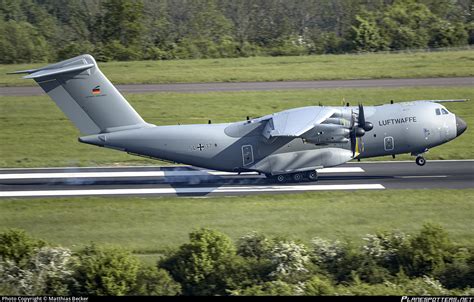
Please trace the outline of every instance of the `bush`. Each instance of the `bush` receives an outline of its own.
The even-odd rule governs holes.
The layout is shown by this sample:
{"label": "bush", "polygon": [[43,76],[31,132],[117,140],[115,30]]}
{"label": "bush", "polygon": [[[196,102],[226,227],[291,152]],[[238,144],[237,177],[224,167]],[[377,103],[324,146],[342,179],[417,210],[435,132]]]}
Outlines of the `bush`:
{"label": "bush", "polygon": [[403,267],[410,276],[421,276],[425,275],[432,276],[445,268],[445,263],[452,258],[452,254],[453,246],[447,234],[441,226],[427,223],[423,227],[419,234],[411,238],[410,243],[410,247],[400,251],[405,259],[405,263],[403,263]]}
{"label": "bush", "polygon": [[82,295],[95,295],[100,296],[105,295],[116,296],[127,295],[131,293],[136,286],[137,276],[139,269],[139,261],[127,251],[117,248],[100,248],[95,245],[88,246],[78,254],[79,261],[79,265],[76,272],[75,278],[77,282],[77,286],[74,290],[73,294]]}
{"label": "bush", "polygon": [[439,281],[435,279],[431,278],[427,276],[422,276],[424,277],[413,279],[408,279],[404,281],[399,282],[399,286],[403,291],[406,295],[423,296],[432,295],[437,296],[444,295],[448,295],[451,293],[446,289],[445,289]]}
{"label": "bush", "polygon": [[313,296],[333,295],[335,294],[335,290],[330,280],[326,278],[319,276],[315,276],[310,279],[304,283],[304,295]]}
{"label": "bush", "polygon": [[244,289],[232,291],[231,294],[234,296],[295,296],[303,294],[303,289],[296,285],[290,284],[283,281],[278,280],[276,281],[266,282],[261,285],[256,285]]}
{"label": "bush", "polygon": [[463,289],[474,286],[474,256],[472,252],[466,248],[461,248],[453,257],[452,261],[445,265],[445,269],[439,272],[436,277],[438,278],[443,285],[449,289],[457,288],[459,289]]}
{"label": "bush", "polygon": [[375,234],[368,234],[362,239],[366,242],[362,247],[362,252],[366,259],[373,261],[380,266],[388,270],[391,274],[395,275],[399,272],[403,265],[401,257],[402,255],[402,251],[406,251],[411,249],[410,240],[410,236],[398,231],[392,232],[382,232]]}
{"label": "bush", "polygon": [[10,260],[4,261],[0,261],[0,288],[3,288],[4,293],[10,295],[64,295],[69,295],[69,288],[74,281],[72,277],[75,262],[71,255],[70,250],[63,248],[56,248],[44,247],[36,251],[23,267],[20,267]]}
{"label": "bush", "polygon": [[348,285],[340,285],[336,287],[335,291],[337,295],[363,296],[400,296],[408,294],[403,291],[400,287],[395,284],[390,282],[386,282],[379,284],[369,284],[361,282],[358,280],[352,284]]}
{"label": "bush", "polygon": [[309,274],[310,258],[306,246],[292,241],[281,241],[276,243],[270,252],[269,258],[274,266],[274,269],[270,276],[276,279],[283,280],[290,283],[295,283],[305,278]]}
{"label": "bush", "polygon": [[138,274],[135,288],[133,290],[133,295],[146,296],[175,296],[181,294],[181,288],[180,284],[174,281],[168,273],[168,272],[164,270],[151,267],[144,267],[139,270]]}
{"label": "bush", "polygon": [[338,282],[347,281],[351,281],[353,277],[353,272],[360,268],[363,258],[358,249],[354,247],[348,242],[343,243],[339,241],[333,241],[333,242],[316,237],[312,241],[313,248],[311,253],[313,262],[333,276],[334,280]]}
{"label": "bush", "polygon": [[182,245],[177,251],[161,261],[160,260],[159,266],[168,270],[175,280],[182,284],[184,295],[205,295],[226,294],[226,289],[225,284],[217,284],[216,281],[221,279],[218,273],[225,271],[232,263],[231,259],[235,259],[236,251],[234,246],[229,237],[219,232],[206,229],[201,229],[190,233],[190,243]]}
{"label": "bush", "polygon": [[12,261],[13,264],[21,268],[25,266],[29,261],[31,257],[35,254],[36,250],[47,245],[44,241],[35,239],[26,234],[26,232],[21,230],[12,229],[4,232],[0,234],[0,259],[7,261]]}
{"label": "bush", "polygon": [[245,257],[249,257],[259,259],[265,258],[269,256],[271,250],[275,243],[264,235],[256,232],[253,232],[248,234],[241,237],[237,242],[237,254]]}

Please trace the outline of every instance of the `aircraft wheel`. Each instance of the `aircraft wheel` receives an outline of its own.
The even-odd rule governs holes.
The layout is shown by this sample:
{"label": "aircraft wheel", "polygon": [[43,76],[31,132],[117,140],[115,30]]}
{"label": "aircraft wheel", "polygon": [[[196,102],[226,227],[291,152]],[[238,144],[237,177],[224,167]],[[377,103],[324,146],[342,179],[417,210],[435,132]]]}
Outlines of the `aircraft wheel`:
{"label": "aircraft wheel", "polygon": [[295,182],[302,182],[304,178],[304,175],[301,173],[294,173],[292,177]]}
{"label": "aircraft wheel", "polygon": [[426,163],[426,159],[423,157],[422,156],[418,156],[416,159],[416,164],[420,166],[424,166]]}
{"label": "aircraft wheel", "polygon": [[317,181],[318,177],[317,171],[315,170],[313,171],[311,171],[307,172],[307,176],[310,181]]}
{"label": "aircraft wheel", "polygon": [[286,181],[286,176],[284,174],[279,174],[281,175],[277,175],[275,178],[278,183],[285,183]]}

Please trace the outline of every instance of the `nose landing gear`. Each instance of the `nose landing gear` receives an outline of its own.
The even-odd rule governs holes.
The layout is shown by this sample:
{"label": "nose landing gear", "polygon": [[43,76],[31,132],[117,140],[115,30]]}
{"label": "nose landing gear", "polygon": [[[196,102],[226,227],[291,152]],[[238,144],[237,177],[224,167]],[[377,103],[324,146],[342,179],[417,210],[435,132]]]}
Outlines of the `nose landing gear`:
{"label": "nose landing gear", "polygon": [[426,160],[423,156],[424,153],[428,151],[428,149],[424,149],[423,151],[419,152],[412,152],[411,154],[412,156],[416,156],[416,161],[415,159],[416,164],[420,166],[424,166],[426,164]]}

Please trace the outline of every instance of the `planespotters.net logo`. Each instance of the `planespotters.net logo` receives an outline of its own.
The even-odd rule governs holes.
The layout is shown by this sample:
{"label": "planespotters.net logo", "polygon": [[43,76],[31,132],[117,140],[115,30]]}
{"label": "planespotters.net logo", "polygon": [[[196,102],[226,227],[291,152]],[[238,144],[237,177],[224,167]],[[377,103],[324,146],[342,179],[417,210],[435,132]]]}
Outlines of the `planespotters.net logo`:
{"label": "planespotters.net logo", "polygon": [[474,302],[474,297],[461,297],[463,296],[457,297],[445,297],[447,296],[442,297],[438,297],[418,296],[402,296],[401,301],[402,302]]}

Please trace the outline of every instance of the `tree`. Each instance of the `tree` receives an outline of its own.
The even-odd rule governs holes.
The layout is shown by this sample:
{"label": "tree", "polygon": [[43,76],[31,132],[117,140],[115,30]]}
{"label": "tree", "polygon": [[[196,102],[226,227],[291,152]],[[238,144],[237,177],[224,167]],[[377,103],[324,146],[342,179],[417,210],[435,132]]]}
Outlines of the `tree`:
{"label": "tree", "polygon": [[95,295],[100,296],[104,295],[117,296],[126,295],[131,294],[136,285],[138,272],[140,267],[138,259],[132,256],[129,252],[122,249],[109,247],[107,248],[101,248],[93,244],[78,253],[79,265],[76,271],[75,278],[77,282],[77,287],[73,290],[73,294],[82,295]]}
{"label": "tree", "polygon": [[140,0],[107,0],[102,3],[103,15],[97,20],[98,34],[101,38],[101,42],[105,44],[104,50],[105,56],[117,60],[125,61],[128,60],[136,60],[142,58],[142,46],[144,29],[143,22],[143,2]]}
{"label": "tree", "polygon": [[439,19],[432,26],[430,30],[430,39],[428,43],[429,46],[435,48],[466,45],[468,39],[468,34],[463,24],[459,22],[451,23],[445,20]]}
{"label": "tree", "polygon": [[50,56],[50,48],[45,39],[30,23],[22,21],[19,22],[11,20],[6,22],[0,20],[0,63],[26,63],[47,61]]}
{"label": "tree", "polygon": [[411,0],[398,0],[384,12],[380,25],[382,36],[390,41],[389,45],[391,49],[421,48],[432,47],[441,47],[462,45],[467,43],[467,29],[458,21],[452,21],[446,20],[432,12],[425,4]]}
{"label": "tree", "polygon": [[104,11],[102,18],[102,38],[104,42],[117,41],[126,47],[136,45],[141,42],[143,27],[142,21],[143,19],[143,2],[139,0],[107,0],[101,3]]}
{"label": "tree", "polygon": [[352,27],[352,33],[353,37],[354,49],[358,51],[370,52],[382,50],[387,50],[388,43],[382,36],[379,28],[375,21],[372,19],[367,18],[365,19],[357,14],[356,18],[358,25]]}

